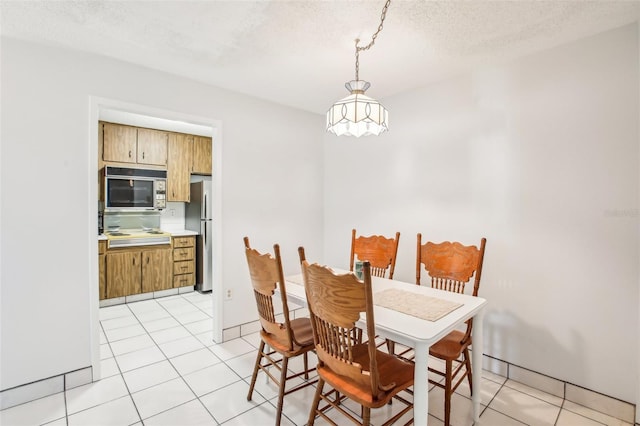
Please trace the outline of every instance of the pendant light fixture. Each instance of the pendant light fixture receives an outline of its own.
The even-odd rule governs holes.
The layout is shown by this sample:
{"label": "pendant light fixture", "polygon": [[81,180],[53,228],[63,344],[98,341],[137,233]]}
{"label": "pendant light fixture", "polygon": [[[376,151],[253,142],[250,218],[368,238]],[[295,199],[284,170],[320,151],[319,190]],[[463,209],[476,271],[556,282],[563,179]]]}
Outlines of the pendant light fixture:
{"label": "pendant light fixture", "polygon": [[381,21],[377,30],[373,35],[370,43],[365,46],[359,46],[360,39],[355,39],[356,50],[355,79],[344,84],[350,95],[334,103],[327,113],[327,131],[340,136],[355,136],[378,135],[388,129],[388,112],[379,102],[365,95],[365,91],[370,87],[370,83],[359,79],[359,52],[372,48],[377,37],[382,30],[387,10],[392,0],[387,0],[382,10]]}

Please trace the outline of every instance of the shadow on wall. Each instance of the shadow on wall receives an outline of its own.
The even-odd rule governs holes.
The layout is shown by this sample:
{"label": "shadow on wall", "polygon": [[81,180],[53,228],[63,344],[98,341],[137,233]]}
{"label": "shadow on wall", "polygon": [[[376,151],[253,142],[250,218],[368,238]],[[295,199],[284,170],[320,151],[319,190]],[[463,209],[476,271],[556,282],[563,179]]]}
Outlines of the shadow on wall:
{"label": "shadow on wall", "polygon": [[[544,375],[557,380],[573,382],[566,376],[561,375],[561,371],[570,370],[569,374],[573,377],[586,377],[585,364],[585,346],[584,341],[575,331],[571,331],[571,338],[566,341],[559,341],[544,327],[538,327],[526,323],[516,315],[506,310],[501,311],[489,310],[485,316],[484,331],[484,353],[490,356],[530,371]],[[511,371],[510,378],[518,381],[517,372]],[[550,389],[539,389],[548,392]],[[544,341],[544,345],[539,344]]]}

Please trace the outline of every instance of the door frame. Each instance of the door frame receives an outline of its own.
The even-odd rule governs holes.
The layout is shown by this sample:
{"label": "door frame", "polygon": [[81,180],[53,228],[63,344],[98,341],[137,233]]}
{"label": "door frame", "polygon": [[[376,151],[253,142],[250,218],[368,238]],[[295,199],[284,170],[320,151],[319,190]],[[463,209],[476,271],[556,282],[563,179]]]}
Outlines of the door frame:
{"label": "door frame", "polygon": [[90,329],[91,361],[94,381],[101,379],[100,347],[98,246],[97,232],[98,202],[98,125],[101,111],[112,110],[210,127],[212,131],[213,144],[212,149],[212,184],[214,195],[212,200],[213,224],[214,228],[212,257],[213,273],[213,288],[211,295],[213,303],[212,322],[213,338],[214,342],[223,342],[223,321],[222,274],[222,225],[221,221],[222,215],[221,200],[222,190],[222,124],[221,120],[187,114],[148,106],[129,103],[118,100],[94,96],[89,96],[89,156],[88,160],[90,181],[89,186],[89,200],[87,228],[90,278],[89,283]]}

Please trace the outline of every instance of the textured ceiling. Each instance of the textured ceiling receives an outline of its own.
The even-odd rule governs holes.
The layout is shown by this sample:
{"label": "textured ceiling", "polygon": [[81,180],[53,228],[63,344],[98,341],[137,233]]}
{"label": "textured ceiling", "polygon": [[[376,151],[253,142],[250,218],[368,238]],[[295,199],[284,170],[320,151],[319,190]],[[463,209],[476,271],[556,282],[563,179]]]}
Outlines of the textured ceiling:
{"label": "textured ceiling", "polygon": [[[12,1],[0,0],[0,30],[2,35],[97,53],[165,71],[317,113],[324,113],[334,101],[347,95],[343,82],[353,79],[355,71],[354,39],[360,37],[366,44],[378,26],[384,1],[307,0],[217,1]],[[378,99],[425,85],[448,74],[517,57],[637,21],[640,14],[640,1],[448,1],[392,0],[383,29],[372,49],[360,53],[360,78],[372,82],[367,94]]]}

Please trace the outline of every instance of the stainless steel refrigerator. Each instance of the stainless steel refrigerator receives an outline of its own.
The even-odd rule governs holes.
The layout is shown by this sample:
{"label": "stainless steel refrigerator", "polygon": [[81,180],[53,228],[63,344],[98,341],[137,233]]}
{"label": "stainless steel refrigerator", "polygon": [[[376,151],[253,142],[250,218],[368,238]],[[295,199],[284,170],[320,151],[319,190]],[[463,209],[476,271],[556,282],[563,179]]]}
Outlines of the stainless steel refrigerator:
{"label": "stainless steel refrigerator", "polygon": [[196,289],[201,292],[212,290],[212,282],[213,278],[212,269],[212,219],[211,215],[212,205],[212,184],[210,179],[197,182],[192,182],[190,186],[190,202],[185,205],[185,223],[186,229],[198,232],[196,239]]}

